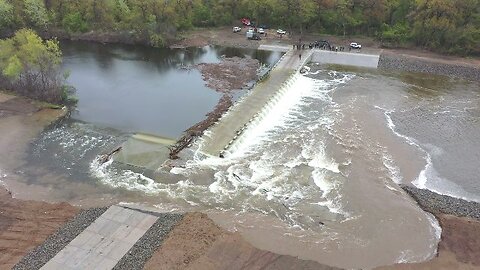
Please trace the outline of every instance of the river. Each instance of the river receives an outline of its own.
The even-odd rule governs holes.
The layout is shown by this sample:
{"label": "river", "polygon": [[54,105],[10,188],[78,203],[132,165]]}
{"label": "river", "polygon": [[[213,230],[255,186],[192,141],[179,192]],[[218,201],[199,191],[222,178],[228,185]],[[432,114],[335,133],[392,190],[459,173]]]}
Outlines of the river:
{"label": "river", "polygon": [[[171,75],[162,73],[163,68],[171,71],[181,63],[188,64],[219,60],[220,55],[258,55],[265,64],[272,64],[277,57],[265,52],[233,50],[230,54],[220,48],[208,47],[201,53],[178,60],[179,55],[186,55],[188,51],[179,51],[175,57],[148,49],[154,56],[139,54],[138,49],[79,43],[65,49],[66,65],[72,72],[71,83],[79,89],[79,107],[71,120],[45,131],[32,145],[29,165],[23,172],[31,185],[49,186],[49,200],[64,200],[86,206],[116,202],[141,203],[166,211],[205,211],[221,226],[237,230],[258,247],[342,267],[368,268],[400,262],[418,262],[434,257],[441,231],[435,219],[423,211],[400,189],[399,184],[413,184],[443,193],[478,201],[480,194],[478,180],[480,117],[480,89],[477,83],[422,74],[404,73],[384,73],[371,70],[315,66],[307,76],[300,75],[293,88],[257,127],[248,131],[248,137],[235,154],[225,159],[213,157],[206,158],[194,152],[183,167],[159,169],[156,181],[116,163],[99,164],[98,156],[120,144],[132,130],[174,136],[199,119],[218,102],[218,95],[203,86],[199,72],[175,72]],[[162,103],[164,99],[177,93],[184,105]],[[186,93],[171,90],[172,84]],[[178,119],[181,125],[170,124]]]}

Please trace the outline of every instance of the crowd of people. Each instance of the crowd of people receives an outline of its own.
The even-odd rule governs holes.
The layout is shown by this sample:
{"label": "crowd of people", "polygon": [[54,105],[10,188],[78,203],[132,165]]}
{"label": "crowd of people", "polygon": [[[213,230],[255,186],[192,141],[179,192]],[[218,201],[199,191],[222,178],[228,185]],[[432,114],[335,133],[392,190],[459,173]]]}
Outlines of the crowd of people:
{"label": "crowd of people", "polygon": [[[310,49],[319,49],[333,51],[345,51],[345,46],[335,46],[331,45],[328,41],[317,41],[310,43],[306,44],[301,42],[301,39],[297,44],[293,44],[293,49],[301,50]],[[347,50],[351,51],[352,49],[349,45]]]}

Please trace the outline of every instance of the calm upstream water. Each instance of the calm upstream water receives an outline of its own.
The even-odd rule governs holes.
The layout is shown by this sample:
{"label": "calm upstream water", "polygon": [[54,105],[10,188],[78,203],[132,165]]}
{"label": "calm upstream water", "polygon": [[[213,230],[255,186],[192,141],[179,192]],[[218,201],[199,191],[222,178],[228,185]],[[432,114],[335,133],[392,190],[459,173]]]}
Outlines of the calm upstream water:
{"label": "calm upstream water", "polygon": [[85,42],[62,42],[61,47],[64,54],[64,68],[70,72],[69,83],[76,88],[79,101],[73,119],[102,126],[113,128],[127,132],[143,132],[173,138],[179,137],[184,130],[205,118],[205,115],[215,107],[221,95],[206,86],[199,71],[192,66],[201,63],[219,63],[222,57],[250,57],[258,60],[263,64],[271,66],[281,57],[282,53],[247,49],[241,49],[213,46],[208,46],[201,48],[175,49],[161,49],[148,47],[91,43]]}
{"label": "calm upstream water", "polygon": [[[117,202],[146,204],[167,211],[204,211],[224,227],[237,230],[258,247],[346,268],[368,268],[400,262],[418,262],[434,257],[441,231],[435,219],[421,210],[397,185],[409,183],[467,199],[480,201],[479,169],[478,165],[480,144],[480,88],[477,83],[419,74],[387,74],[366,70],[355,70],[313,66],[311,74],[298,76],[297,81],[264,120],[247,130],[244,143],[235,154],[225,159],[204,156],[194,151],[183,167],[158,169],[156,181],[115,163],[98,164],[98,156],[112,149],[125,140],[125,131],[138,130],[178,136],[179,128],[162,123],[190,117],[198,122],[219,98],[203,88],[200,75],[176,70],[178,63],[198,63],[204,61],[218,61],[222,48],[207,47],[189,62],[182,62],[176,57],[146,48],[158,58],[141,54],[144,48],[105,47],[98,45],[72,44],[66,51],[66,65],[72,72],[72,85],[79,87],[79,112],[72,117],[83,121],[72,121],[44,132],[32,146],[30,164],[24,172],[32,185],[48,186],[50,200],[65,200],[86,206]],[[160,109],[163,99],[177,93],[169,86],[193,84],[194,78],[199,80],[191,94],[206,104],[182,102],[183,106],[167,104],[167,110]],[[99,109],[92,105],[98,94],[108,100]],[[120,88],[124,96],[119,102],[108,99]],[[125,120],[123,110],[140,111],[134,119],[129,113]],[[162,78],[163,70],[171,70],[173,78]],[[276,58],[266,53],[262,61],[266,63]],[[168,116],[160,122],[162,113]],[[148,110],[138,106],[150,106]],[[187,51],[177,51],[181,55]]]}

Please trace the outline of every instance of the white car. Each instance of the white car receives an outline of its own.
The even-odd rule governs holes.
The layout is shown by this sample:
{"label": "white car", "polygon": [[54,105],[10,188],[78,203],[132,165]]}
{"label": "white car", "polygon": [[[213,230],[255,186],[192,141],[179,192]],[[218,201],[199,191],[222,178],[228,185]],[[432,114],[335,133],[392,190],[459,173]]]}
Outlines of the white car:
{"label": "white car", "polygon": [[265,34],[265,30],[262,28],[258,28],[257,31],[259,34]]}
{"label": "white car", "polygon": [[355,42],[351,42],[353,43],[350,43],[350,48],[355,49],[361,49],[362,47],[362,45]]}
{"label": "white car", "polygon": [[285,30],[279,29],[277,30],[277,34],[284,35],[287,33]]}
{"label": "white car", "polygon": [[241,28],[239,27],[233,27],[233,33],[236,33],[241,31]]}

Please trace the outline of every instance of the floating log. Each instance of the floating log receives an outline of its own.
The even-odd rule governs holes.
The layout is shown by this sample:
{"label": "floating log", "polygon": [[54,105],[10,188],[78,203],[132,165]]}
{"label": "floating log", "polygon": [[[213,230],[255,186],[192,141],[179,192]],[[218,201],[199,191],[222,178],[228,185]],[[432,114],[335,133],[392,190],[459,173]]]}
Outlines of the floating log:
{"label": "floating log", "polygon": [[118,147],[109,153],[107,154],[102,155],[101,160],[100,159],[101,164],[103,164],[109,161],[113,155],[117,153],[122,150],[122,146],[120,146]]}

